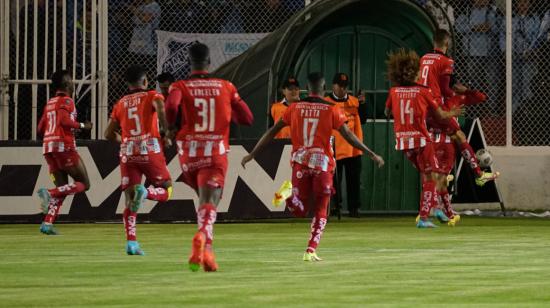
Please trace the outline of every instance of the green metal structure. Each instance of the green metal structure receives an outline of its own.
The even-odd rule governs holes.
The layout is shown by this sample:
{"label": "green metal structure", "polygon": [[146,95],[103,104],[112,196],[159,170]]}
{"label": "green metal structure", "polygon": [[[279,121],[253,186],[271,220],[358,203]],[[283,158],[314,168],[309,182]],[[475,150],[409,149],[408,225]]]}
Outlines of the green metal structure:
{"label": "green metal structure", "polygon": [[362,185],[362,212],[416,212],[418,208],[419,188],[419,175],[399,152],[395,152],[392,124],[384,118],[383,112],[389,85],[386,76],[385,60],[389,51],[402,47],[413,49],[422,54],[431,49],[431,39],[434,28],[433,21],[422,9],[411,1],[397,0],[320,0],[293,17],[279,29],[240,56],[227,63],[216,71],[217,75],[233,81],[251,107],[256,118],[253,128],[237,130],[236,138],[258,138],[265,130],[269,122],[269,104],[277,99],[279,86],[288,75],[293,74],[304,84],[307,72],[322,71],[329,81],[336,72],[349,73],[352,82],[350,89],[354,94],[361,89],[366,93],[370,119],[363,127],[365,144],[384,156],[387,164],[383,169],[377,170],[369,159],[363,158]]}

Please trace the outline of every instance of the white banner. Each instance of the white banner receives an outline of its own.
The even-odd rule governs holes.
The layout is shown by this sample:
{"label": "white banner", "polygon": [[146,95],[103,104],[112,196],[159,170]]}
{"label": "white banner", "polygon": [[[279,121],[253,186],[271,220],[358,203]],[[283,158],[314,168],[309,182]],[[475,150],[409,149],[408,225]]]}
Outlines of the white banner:
{"label": "white banner", "polygon": [[188,48],[195,42],[200,42],[207,45],[210,49],[211,57],[211,63],[210,70],[214,71],[224,63],[241,54],[260,40],[265,37],[268,33],[240,33],[236,34],[230,33],[205,34],[189,33],[178,33],[162,31],[156,31],[158,40],[157,67],[157,71],[159,74],[163,72],[170,72],[178,79],[188,78],[190,67],[188,59]]}

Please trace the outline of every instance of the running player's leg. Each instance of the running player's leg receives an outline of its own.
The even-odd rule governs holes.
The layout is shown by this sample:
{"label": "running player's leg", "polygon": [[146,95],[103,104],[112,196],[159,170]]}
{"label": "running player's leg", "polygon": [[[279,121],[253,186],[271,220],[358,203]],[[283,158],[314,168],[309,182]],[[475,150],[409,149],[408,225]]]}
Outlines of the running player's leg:
{"label": "running player's leg", "polygon": [[152,184],[147,187],[147,194],[146,198],[149,200],[161,202],[165,202],[169,200],[171,196],[173,188],[171,178],[168,170],[166,166],[164,155],[161,154],[157,155],[150,155],[150,159],[149,163],[143,166],[143,170],[148,182]]}
{"label": "running player's leg", "polygon": [[293,164],[292,169],[292,194],[286,201],[286,206],[294,217],[304,217],[307,215],[309,208],[309,200],[311,193],[311,184],[312,178],[308,171],[308,168],[304,167],[299,164]]}
{"label": "running player's leg", "polygon": [[214,225],[217,215],[217,208],[222,196],[227,166],[227,157],[222,157],[212,158],[212,164],[198,170],[196,174],[196,181],[200,204],[197,210],[197,217],[198,231],[193,240],[193,247],[191,256],[189,260],[189,265],[191,270],[196,271],[202,263],[204,271],[216,271],[218,267],[213,251],[213,243]]}
{"label": "running player's leg", "polygon": [[89,179],[85,165],[77,152],[73,151],[72,152],[60,153],[56,153],[56,158],[58,162],[58,166],[61,166],[62,170],[70,176],[75,181],[72,183],[66,183],[60,186],[58,186],[48,191],[52,197],[59,198],[63,198],[69,195],[72,195],[86,191],[89,189],[90,185]]}
{"label": "running player's leg", "polygon": [[141,249],[137,240],[137,213],[146,194],[146,191],[141,184],[142,176],[141,170],[137,164],[131,164],[121,160],[120,164],[121,178],[121,188],[124,192],[125,198],[125,208],[123,212],[123,222],[127,241],[126,252],[129,255],[144,255],[144,253]]}
{"label": "running player's leg", "polygon": [[333,190],[332,183],[332,173],[326,172],[317,172],[312,178],[312,187],[314,196],[315,210],[311,225],[311,235],[308,243],[308,247],[304,256],[304,261],[321,261],[322,259],[317,256],[316,251],[327,223],[327,215],[328,207]]}
{"label": "running player's leg", "polygon": [[[58,198],[56,197],[51,197],[46,189],[40,189],[38,193],[40,198],[42,199],[42,205],[43,211],[46,214],[40,227],[40,232],[49,235],[54,235],[58,234],[57,230],[53,226],[65,197]],[[68,184],[68,178],[67,174],[63,171],[59,170],[52,170],[50,167],[50,176],[55,186],[62,186]]]}

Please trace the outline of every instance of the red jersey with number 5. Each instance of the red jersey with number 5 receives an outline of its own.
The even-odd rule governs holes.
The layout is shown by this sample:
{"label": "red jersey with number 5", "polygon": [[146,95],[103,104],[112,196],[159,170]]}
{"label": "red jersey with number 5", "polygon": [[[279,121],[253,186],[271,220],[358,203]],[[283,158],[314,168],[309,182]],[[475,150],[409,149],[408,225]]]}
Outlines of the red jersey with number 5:
{"label": "red jersey with number 5", "polygon": [[386,108],[391,110],[394,118],[394,129],[396,140],[396,150],[402,150],[413,149],[423,147],[431,140],[426,126],[426,117],[429,109],[438,109],[438,103],[435,101],[430,89],[426,87],[416,85],[405,87],[394,87],[390,89],[386,104]]}
{"label": "red jersey with number 5", "polygon": [[434,98],[439,102],[443,103],[442,86],[440,83],[443,76],[453,74],[454,66],[454,61],[438,50],[433,51],[435,52],[425,54],[420,60],[420,71],[421,73],[419,83],[430,88],[432,91]]}
{"label": "red jersey with number 5", "polygon": [[[77,114],[74,102],[71,97],[62,94],[54,97],[49,100],[44,108],[43,114],[38,127],[39,131],[44,134],[43,143],[43,153],[75,151],[76,147],[74,134],[74,130],[79,127],[77,121],[76,123]],[[69,123],[70,125],[64,124]]]}
{"label": "red jersey with number 5", "polygon": [[156,91],[147,91],[139,90],[139,91],[129,94],[121,98],[114,106],[111,116],[112,120],[118,122],[121,128],[121,134],[122,140],[120,152],[121,156],[126,156],[147,155],[150,153],[159,153],[163,150],[160,144],[160,135],[158,125],[158,117],[153,102],[156,100],[164,100],[164,97]]}
{"label": "red jersey with number 5", "polygon": [[175,120],[178,105],[182,105],[182,126],[176,137],[179,154],[185,157],[208,157],[224,155],[229,151],[229,142],[230,124],[232,120],[238,124],[251,125],[253,120],[253,115],[238,93],[234,85],[230,82],[222,79],[214,78],[205,73],[198,73],[193,75],[189,79],[176,82],[172,84],[166,108],[168,121],[171,125]]}
{"label": "red jersey with number 5", "polygon": [[291,161],[310,168],[323,171],[333,171],[335,164],[333,151],[331,141],[332,132],[341,128],[346,123],[347,118],[340,108],[336,104],[326,101],[319,97],[308,97],[301,101],[290,105],[283,115],[282,120],[285,124],[290,125],[291,134],[291,138],[293,146]]}

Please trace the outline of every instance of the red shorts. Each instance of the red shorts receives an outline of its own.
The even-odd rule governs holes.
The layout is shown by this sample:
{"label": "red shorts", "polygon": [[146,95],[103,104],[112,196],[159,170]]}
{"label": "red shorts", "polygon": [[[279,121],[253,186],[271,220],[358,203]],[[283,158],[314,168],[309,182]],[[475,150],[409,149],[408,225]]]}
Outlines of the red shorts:
{"label": "red shorts", "polygon": [[461,130],[460,124],[459,124],[457,119],[455,118],[448,119],[444,120],[438,120],[431,118],[428,121],[428,126],[429,128],[434,130],[434,131],[443,133],[450,136],[451,136],[457,133],[456,132]]}
{"label": "red shorts", "polygon": [[440,173],[444,173],[440,168],[438,161],[435,154],[435,148],[433,143],[429,142],[425,147],[417,148],[416,149],[404,150],[406,157],[412,162],[415,167],[420,173],[425,174],[433,172]]}
{"label": "red shorts", "polygon": [[163,153],[154,153],[148,155],[124,156],[120,157],[121,186],[121,190],[125,190],[129,187],[142,183],[142,176],[145,175],[146,179],[152,184],[156,186],[160,186],[171,179],[169,172],[166,166],[166,162]]}
{"label": "red shorts", "polygon": [[48,165],[50,174],[59,171],[63,171],[69,168],[77,166],[80,162],[80,157],[77,151],[68,151],[66,152],[55,152],[45,153],[44,156]]}
{"label": "red shorts", "polygon": [[454,166],[456,158],[456,149],[454,143],[448,143],[440,142],[438,143],[434,143],[436,157],[441,171],[446,174],[450,173]]}
{"label": "red shorts", "polygon": [[218,188],[222,188],[223,190],[228,164],[227,155],[208,157],[195,157],[193,158],[179,155],[179,157],[182,173],[183,182],[185,183],[195,190],[201,187]]}

